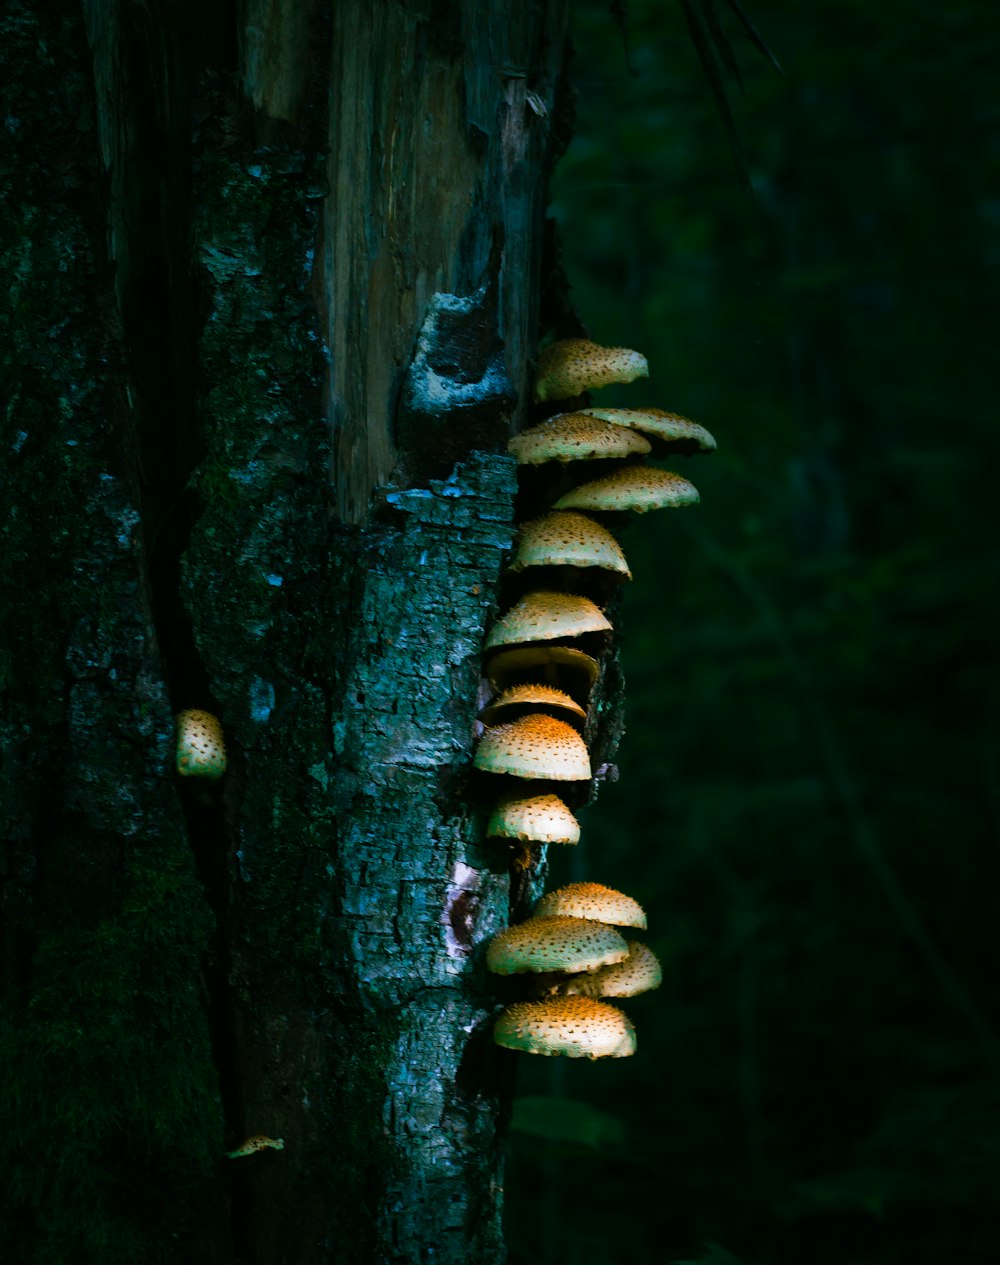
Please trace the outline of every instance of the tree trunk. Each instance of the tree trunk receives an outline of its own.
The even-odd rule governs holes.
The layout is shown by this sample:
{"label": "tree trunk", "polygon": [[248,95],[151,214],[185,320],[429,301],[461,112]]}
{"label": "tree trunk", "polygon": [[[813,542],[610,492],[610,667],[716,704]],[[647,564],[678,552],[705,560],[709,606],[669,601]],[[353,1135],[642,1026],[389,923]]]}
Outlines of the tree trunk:
{"label": "tree trunk", "polygon": [[[567,3],[380,2],[214,5],[98,0],[51,6],[12,1],[0,23],[6,147],[3,156],[4,419],[2,805],[3,1023],[4,1243],[18,1262],[240,1261],[270,1263],[500,1261],[502,1123],[514,1059],[489,1040],[495,997],[477,947],[510,917],[506,852],[483,841],[486,804],[470,778],[483,632],[496,606],[518,489],[505,438],[523,413],[542,290],[545,184],[558,147]],[[196,792],[173,775],[173,714],[188,706],[218,713],[225,729],[229,771],[220,785]],[[236,1160],[221,1155],[255,1133],[285,1144]]]}

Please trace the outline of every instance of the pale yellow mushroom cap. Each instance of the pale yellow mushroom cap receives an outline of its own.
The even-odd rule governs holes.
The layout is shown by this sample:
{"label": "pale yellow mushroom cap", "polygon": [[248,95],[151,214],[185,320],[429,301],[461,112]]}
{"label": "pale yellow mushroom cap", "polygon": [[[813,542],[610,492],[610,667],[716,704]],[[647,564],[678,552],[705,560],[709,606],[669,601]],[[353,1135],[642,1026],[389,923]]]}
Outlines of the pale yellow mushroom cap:
{"label": "pale yellow mushroom cap", "polygon": [[671,445],[674,450],[684,452],[706,452],[715,450],[717,446],[715,439],[705,427],[681,415],[656,408],[636,409],[593,407],[579,410],[582,414],[600,419],[610,424],[619,425],[650,434]]}
{"label": "pale yellow mushroom cap", "polygon": [[183,777],[196,777],[217,781],[226,771],[226,754],[221,723],[212,713],[199,709],[188,709],[179,713],[176,718],[177,733],[176,764],[177,773]]}
{"label": "pale yellow mushroom cap", "polygon": [[558,888],[542,896],[535,907],[535,916],[560,915],[589,919],[618,926],[626,926],[644,929],[647,925],[646,915],[638,902],[623,893],[602,884],[586,881],[581,881]]}
{"label": "pale yellow mushroom cap", "polygon": [[527,715],[509,723],[497,725],[486,730],[478,745],[474,759],[475,767],[488,772],[513,775],[522,778],[566,781],[587,780],[591,777],[590,761],[586,745],[577,730],[565,722],[541,713]]}
{"label": "pale yellow mushroom cap", "polygon": [[635,1030],[629,1019],[617,1007],[585,997],[560,997],[541,1001],[514,1003],[501,1014],[494,1027],[494,1041],[507,1048],[543,1055],[561,1055],[578,1058],[623,1057],[633,1054],[636,1048]]}
{"label": "pale yellow mushroom cap", "polygon": [[628,941],[628,956],[621,962],[604,967],[593,973],[574,976],[560,985],[558,990],[561,995],[579,995],[591,997],[622,997],[633,996],[659,987],[662,981],[662,968],[656,956],[648,946],[637,941]]}
{"label": "pale yellow mushroom cap", "polygon": [[631,574],[623,551],[611,533],[587,515],[567,510],[556,510],[523,524],[518,535],[510,570],[517,572],[531,566],[562,565],[604,568],[631,578]]}
{"label": "pale yellow mushroom cap", "polygon": [[601,512],[633,510],[640,513],[659,508],[677,508],[697,504],[700,498],[697,489],[680,475],[653,467],[639,465],[621,468],[608,475],[585,483],[569,491],[555,502],[555,509],[582,509]]}
{"label": "pale yellow mushroom cap", "polygon": [[554,460],[564,462],[580,460],[624,458],[636,454],[644,455],[650,452],[651,446],[648,440],[629,428],[612,424],[591,416],[572,412],[557,415],[516,435],[508,442],[508,451],[517,457],[519,464],[540,464]]}
{"label": "pale yellow mushroom cap", "polygon": [[505,796],[495,806],[487,827],[487,836],[516,839],[520,841],[577,845],[580,837],[580,827],[572,812],[558,796],[552,793],[532,796],[513,795]]}
{"label": "pale yellow mushroom cap", "polygon": [[487,948],[486,961],[490,971],[505,975],[529,972],[593,972],[603,966],[624,960],[628,952],[627,944],[623,937],[610,926],[585,919],[568,917],[533,917],[494,935]]}
{"label": "pale yellow mushroom cap", "polygon": [[580,718],[585,718],[587,712],[569,694],[552,686],[536,683],[525,683],[512,686],[505,690],[482,711],[482,718],[485,723],[492,724],[501,717],[503,711],[515,706],[533,705],[560,709]]}
{"label": "pale yellow mushroom cap", "polygon": [[486,647],[578,636],[591,632],[612,631],[612,625],[594,602],[585,597],[552,591],[538,590],[525,595],[494,625],[486,642]]}
{"label": "pale yellow mushroom cap", "polygon": [[565,399],[614,383],[629,383],[649,373],[647,360],[641,353],[625,348],[607,348],[585,339],[565,339],[553,343],[539,354],[534,399],[540,402],[552,399]]}

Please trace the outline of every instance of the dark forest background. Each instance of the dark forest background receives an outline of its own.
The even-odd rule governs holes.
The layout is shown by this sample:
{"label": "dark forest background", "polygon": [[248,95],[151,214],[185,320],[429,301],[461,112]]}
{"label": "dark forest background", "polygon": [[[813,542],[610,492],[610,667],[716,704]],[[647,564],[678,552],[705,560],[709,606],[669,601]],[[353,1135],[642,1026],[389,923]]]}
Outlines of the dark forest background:
{"label": "dark forest background", "polygon": [[744,190],[679,5],[632,0],[628,55],[603,3],[574,5],[577,134],[557,173],[553,199],[575,304],[595,339],[645,351],[651,380],[599,396],[602,403],[659,405],[701,420],[719,439],[719,453],[683,465],[703,495],[699,509],[638,518],[623,538],[635,576],[616,615],[628,685],[619,777],[582,816],[583,842],[553,858],[553,883],[584,876],[625,888],[648,907],[651,943],[667,968],[663,989],[629,1004],[640,1038],[637,1058],[596,1064],[523,1058],[506,1183],[511,1261],[564,1265],[686,1260],[768,1265],[926,1265],[1000,1261],[1000,953],[996,947],[1000,882],[996,373],[1000,247],[1000,23],[988,3],[754,1],[751,14],[785,71],[780,76],[729,21],[744,90],[729,76],[729,96],[751,187]]}

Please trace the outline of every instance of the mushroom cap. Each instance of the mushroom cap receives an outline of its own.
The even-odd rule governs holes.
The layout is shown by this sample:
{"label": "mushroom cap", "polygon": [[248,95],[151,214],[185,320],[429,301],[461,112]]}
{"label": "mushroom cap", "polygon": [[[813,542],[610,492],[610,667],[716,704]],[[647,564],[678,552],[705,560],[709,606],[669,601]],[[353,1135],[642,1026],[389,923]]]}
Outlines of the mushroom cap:
{"label": "mushroom cap", "polygon": [[647,925],[646,915],[638,902],[623,893],[602,884],[586,881],[572,883],[554,890],[542,896],[535,907],[534,916],[561,915],[587,919],[618,926],[626,926],[645,929]]}
{"label": "mushroom cap", "polygon": [[715,439],[705,427],[681,415],[656,408],[635,409],[593,407],[579,410],[580,413],[600,419],[610,424],[621,425],[656,436],[679,451],[701,452],[714,451],[717,446]]}
{"label": "mushroom cap", "polygon": [[583,719],[586,715],[584,708],[566,692],[548,685],[537,683],[524,683],[508,687],[483,710],[481,718],[486,724],[492,724],[503,711],[513,706],[535,705],[561,709]]}
{"label": "mushroom cap", "polygon": [[604,458],[621,458],[636,454],[648,454],[652,446],[643,436],[625,426],[613,424],[582,413],[570,412],[557,415],[514,436],[508,443],[508,451],[517,457],[519,464],[539,464],[555,460],[562,462]]}
{"label": "mushroom cap", "polygon": [[662,970],[659,960],[649,947],[639,941],[628,941],[628,956],[621,962],[604,967],[593,973],[574,976],[558,987],[560,995],[578,995],[592,997],[620,997],[633,996],[659,987],[662,981]]}
{"label": "mushroom cap", "polygon": [[599,675],[599,664],[593,657],[574,647],[558,645],[525,645],[501,651],[490,658],[487,668],[488,678],[495,689],[502,689],[512,682],[512,677],[525,672],[541,673],[561,669],[584,677],[588,691]]}
{"label": "mushroom cap", "polygon": [[576,637],[590,632],[611,631],[612,625],[594,602],[586,597],[546,590],[537,590],[524,596],[495,623],[487,639],[486,647],[567,637]]}
{"label": "mushroom cap", "polygon": [[605,568],[631,578],[631,574],[623,551],[611,533],[587,515],[567,510],[554,510],[523,524],[518,535],[510,570],[517,572],[531,566],[561,565],[590,566]]}
{"label": "mushroom cap", "polygon": [[588,972],[625,959],[629,951],[625,939],[612,927],[582,918],[552,916],[530,918],[495,935],[487,947],[486,962],[490,971],[505,975],[529,972]]}
{"label": "mushroom cap", "polygon": [[586,339],[563,339],[540,351],[533,398],[539,402],[554,399],[564,399],[614,383],[629,383],[640,377],[648,377],[648,362],[641,353],[625,348],[607,348]]}
{"label": "mushroom cap", "polygon": [[579,1058],[624,1057],[634,1053],[636,1046],[635,1032],[630,1020],[616,1007],[584,997],[559,997],[546,1000],[511,1004],[499,1017],[494,1028],[494,1041],[504,1047],[542,1055],[562,1055]]}
{"label": "mushroom cap", "polygon": [[578,732],[570,724],[541,713],[533,713],[510,722],[487,728],[475,752],[474,766],[488,772],[510,774],[523,778],[565,781],[588,780],[591,776],[590,760],[586,745]]}
{"label": "mushroom cap", "polygon": [[597,511],[614,511],[633,510],[640,512],[660,508],[677,508],[698,503],[700,494],[691,483],[678,474],[649,466],[638,465],[621,468],[608,475],[585,483],[569,491],[555,502],[555,509],[583,509]]}
{"label": "mushroom cap", "polygon": [[197,709],[186,709],[176,715],[177,734],[176,769],[180,776],[218,780],[226,771],[226,753],[221,723],[217,717],[208,711]]}
{"label": "mushroom cap", "polygon": [[509,838],[530,842],[576,844],[580,837],[580,827],[572,812],[556,794],[524,796],[519,794],[505,796],[496,804],[487,827],[487,836]]}

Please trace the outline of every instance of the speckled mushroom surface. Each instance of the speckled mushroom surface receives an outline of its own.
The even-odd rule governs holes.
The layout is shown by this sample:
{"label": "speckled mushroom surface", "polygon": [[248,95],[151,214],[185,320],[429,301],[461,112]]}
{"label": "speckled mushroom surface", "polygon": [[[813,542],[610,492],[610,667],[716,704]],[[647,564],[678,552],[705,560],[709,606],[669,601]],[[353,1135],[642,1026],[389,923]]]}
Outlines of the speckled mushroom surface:
{"label": "speckled mushroom surface", "polygon": [[183,777],[198,777],[210,780],[218,780],[226,771],[226,755],[222,727],[217,717],[211,713],[200,709],[187,709],[179,713],[176,718],[177,735],[176,762],[177,773]]}
{"label": "speckled mushroom surface", "polygon": [[587,780],[591,777],[590,759],[586,746],[576,729],[566,722],[541,713],[533,713],[508,723],[497,725],[486,730],[477,748],[474,759],[475,767],[488,772],[507,774],[530,779],[545,779],[561,781]]}
{"label": "speckled mushroom surface", "polygon": [[559,1055],[577,1058],[625,1057],[634,1054],[636,1047],[635,1031],[629,1019],[617,1007],[585,997],[561,997],[546,1000],[511,1004],[499,1017],[494,1027],[494,1040],[499,1045],[520,1051],[550,1056]]}
{"label": "speckled mushroom surface", "polygon": [[584,415],[598,418],[610,424],[619,425],[655,436],[680,451],[691,452],[707,452],[716,450],[716,440],[705,427],[681,415],[656,408],[637,409],[589,407],[578,411]]}
{"label": "speckled mushroom surface", "polygon": [[505,975],[529,972],[573,972],[594,971],[603,966],[624,960],[628,953],[627,944],[622,936],[610,926],[584,919],[568,917],[534,917],[494,935],[487,948],[486,961],[490,971]]}
{"label": "speckled mushroom surface", "polygon": [[555,399],[566,399],[614,383],[629,383],[649,373],[647,360],[641,353],[625,348],[607,348],[586,339],[567,339],[557,341],[540,352],[533,397],[539,402]]}
{"label": "speckled mushroom surface", "polygon": [[523,431],[508,441],[508,451],[515,456],[520,464],[540,464],[551,461],[564,462],[604,458],[612,459],[647,454],[652,450],[649,441],[635,431],[623,425],[616,425],[582,413],[563,413]]}
{"label": "speckled mushroom surface", "polygon": [[518,535],[510,570],[516,572],[532,566],[568,565],[604,568],[631,578],[631,572],[621,547],[610,532],[585,514],[567,510],[556,510],[523,524]]}
{"label": "speckled mushroom surface", "polygon": [[535,916],[559,915],[590,919],[617,926],[626,926],[644,929],[647,925],[646,916],[641,906],[632,897],[605,885],[588,881],[580,881],[556,889],[542,896],[535,907]]}
{"label": "speckled mushroom surface", "polygon": [[679,508],[699,503],[699,493],[691,483],[678,474],[653,467],[640,465],[625,467],[600,478],[586,482],[564,494],[555,503],[555,509],[581,509],[600,512],[633,510],[641,513],[658,508]]}
{"label": "speckled mushroom surface", "polygon": [[604,967],[593,973],[574,975],[563,983],[558,990],[561,995],[579,995],[593,997],[624,997],[633,996],[659,987],[662,982],[662,970],[659,960],[648,946],[638,941],[628,941],[629,955],[621,962]]}
{"label": "speckled mushroom surface", "polygon": [[587,633],[612,631],[612,625],[597,605],[586,597],[546,590],[537,590],[524,595],[493,627],[486,641],[486,649],[496,646],[567,637],[576,637]]}
{"label": "speckled mushroom surface", "polygon": [[488,725],[502,719],[503,713],[513,707],[529,705],[535,705],[564,711],[583,719],[586,715],[584,708],[566,692],[554,687],[540,683],[525,683],[512,686],[506,689],[483,710],[482,718]]}
{"label": "speckled mushroom surface", "polygon": [[488,837],[510,838],[528,842],[578,844],[580,836],[579,824],[570,809],[557,795],[551,793],[539,795],[505,795],[496,805],[491,815],[486,832]]}

